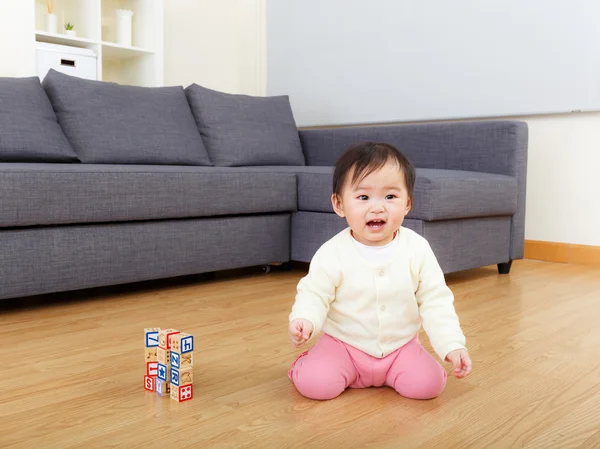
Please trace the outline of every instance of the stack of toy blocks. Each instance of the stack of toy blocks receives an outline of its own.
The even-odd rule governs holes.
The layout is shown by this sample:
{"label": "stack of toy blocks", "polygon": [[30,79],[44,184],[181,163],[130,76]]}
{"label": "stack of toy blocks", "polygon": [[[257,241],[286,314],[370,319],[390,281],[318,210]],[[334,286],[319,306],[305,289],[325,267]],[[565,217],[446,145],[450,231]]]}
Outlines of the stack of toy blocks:
{"label": "stack of toy blocks", "polygon": [[150,328],[145,330],[146,338],[146,363],[145,390],[154,391],[161,396],[169,395],[174,400],[181,402],[193,399],[193,362],[194,340],[192,335],[173,329],[166,329]]}

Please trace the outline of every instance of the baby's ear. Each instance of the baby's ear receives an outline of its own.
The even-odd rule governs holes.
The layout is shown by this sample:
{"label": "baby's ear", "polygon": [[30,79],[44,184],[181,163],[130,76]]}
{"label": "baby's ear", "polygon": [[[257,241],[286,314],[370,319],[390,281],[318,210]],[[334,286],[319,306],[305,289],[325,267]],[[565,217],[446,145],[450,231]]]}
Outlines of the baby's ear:
{"label": "baby's ear", "polygon": [[341,199],[336,193],[332,194],[331,199],[332,205],[334,210],[337,215],[343,218],[345,217],[343,209],[343,205]]}

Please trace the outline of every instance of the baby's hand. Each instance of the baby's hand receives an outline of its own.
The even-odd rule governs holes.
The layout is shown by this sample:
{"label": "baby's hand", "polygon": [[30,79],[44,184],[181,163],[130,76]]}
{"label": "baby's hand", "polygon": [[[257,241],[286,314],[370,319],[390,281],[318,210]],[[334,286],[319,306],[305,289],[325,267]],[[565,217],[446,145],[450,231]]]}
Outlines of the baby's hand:
{"label": "baby's hand", "polygon": [[313,331],[313,326],[311,322],[307,320],[303,319],[295,319],[289,324],[288,331],[289,336],[292,343],[296,348],[303,346],[307,342],[311,335]]}
{"label": "baby's hand", "polygon": [[449,352],[446,357],[446,360],[452,363],[454,370],[453,374],[455,378],[460,379],[466,377],[471,371],[472,367],[472,363],[466,349],[459,349]]}

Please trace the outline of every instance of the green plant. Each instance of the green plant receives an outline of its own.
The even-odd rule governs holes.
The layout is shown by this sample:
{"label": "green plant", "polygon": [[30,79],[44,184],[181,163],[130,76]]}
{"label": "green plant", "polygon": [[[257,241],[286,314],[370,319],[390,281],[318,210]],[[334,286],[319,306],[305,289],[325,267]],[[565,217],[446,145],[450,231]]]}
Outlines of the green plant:
{"label": "green plant", "polygon": [[73,30],[74,26],[74,25],[69,22],[65,24],[65,29],[68,30]]}

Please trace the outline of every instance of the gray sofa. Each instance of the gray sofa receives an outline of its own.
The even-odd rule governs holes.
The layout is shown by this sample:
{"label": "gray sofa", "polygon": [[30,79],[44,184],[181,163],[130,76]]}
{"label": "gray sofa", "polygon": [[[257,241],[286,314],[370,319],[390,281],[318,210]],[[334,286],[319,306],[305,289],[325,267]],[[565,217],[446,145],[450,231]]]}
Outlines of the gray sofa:
{"label": "gray sofa", "polygon": [[404,151],[417,168],[414,207],[404,225],[427,237],[445,273],[496,264],[501,274],[509,271],[511,261],[523,257],[526,179],[527,125],[519,121],[466,122],[297,130],[287,97],[260,98],[216,92],[196,85],[147,88],[78,79],[51,70],[41,84],[38,78],[0,78],[0,298],[42,294],[291,261],[309,262],[317,247],[347,225],[332,211],[330,203],[332,168],[337,156],[350,144],[363,140],[387,141]]}

